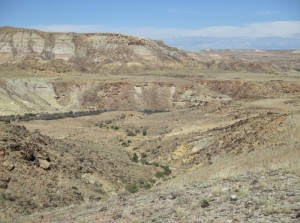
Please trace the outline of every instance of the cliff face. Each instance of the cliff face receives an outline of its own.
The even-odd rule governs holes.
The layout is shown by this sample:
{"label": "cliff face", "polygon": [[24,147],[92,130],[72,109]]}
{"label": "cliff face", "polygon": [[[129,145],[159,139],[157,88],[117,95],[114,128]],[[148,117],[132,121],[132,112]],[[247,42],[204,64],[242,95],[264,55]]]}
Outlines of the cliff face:
{"label": "cliff face", "polygon": [[195,63],[196,60],[189,56],[184,52],[166,45],[160,41],[148,40],[141,38],[126,35],[109,33],[85,34],[69,33],[47,33],[36,30],[2,27],[0,30],[0,64],[17,64],[19,68],[24,69],[51,70],[62,72],[74,69],[83,72],[91,72],[108,71],[117,73],[120,72],[141,71],[155,69],[181,68],[187,66],[201,66],[201,63]]}

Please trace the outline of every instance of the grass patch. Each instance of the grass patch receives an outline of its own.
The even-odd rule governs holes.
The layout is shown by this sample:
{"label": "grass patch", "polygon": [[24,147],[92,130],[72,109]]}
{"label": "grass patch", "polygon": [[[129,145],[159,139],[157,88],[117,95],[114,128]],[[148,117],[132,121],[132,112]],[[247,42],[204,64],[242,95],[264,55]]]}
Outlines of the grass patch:
{"label": "grass patch", "polygon": [[219,197],[223,195],[224,194],[226,193],[219,187],[214,187],[211,192],[214,197]]}
{"label": "grass patch", "polygon": [[279,212],[279,211],[278,207],[277,207],[272,204],[269,204],[265,206],[263,210],[263,213],[266,215],[271,215],[278,214]]}

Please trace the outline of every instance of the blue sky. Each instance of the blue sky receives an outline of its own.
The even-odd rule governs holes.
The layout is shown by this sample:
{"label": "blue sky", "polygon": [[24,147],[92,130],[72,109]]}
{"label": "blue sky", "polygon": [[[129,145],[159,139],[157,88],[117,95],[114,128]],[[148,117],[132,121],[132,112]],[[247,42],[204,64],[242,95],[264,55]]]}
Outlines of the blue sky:
{"label": "blue sky", "polygon": [[47,31],[104,32],[118,32],[135,35],[147,38],[161,39],[171,45],[186,49],[221,48],[264,48],[269,49],[300,48],[300,0],[97,0],[0,0],[0,26],[10,26],[36,28]]}

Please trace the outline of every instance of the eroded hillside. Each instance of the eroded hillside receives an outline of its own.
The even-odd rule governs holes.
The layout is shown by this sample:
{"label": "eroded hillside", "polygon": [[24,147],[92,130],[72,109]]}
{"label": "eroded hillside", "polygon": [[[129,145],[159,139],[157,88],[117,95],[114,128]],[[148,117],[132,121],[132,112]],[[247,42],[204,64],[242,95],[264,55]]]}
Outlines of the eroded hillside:
{"label": "eroded hillside", "polygon": [[201,63],[194,63],[196,61],[183,52],[177,49],[169,47],[160,41],[148,40],[132,36],[111,33],[88,34],[66,33],[48,33],[35,30],[10,28],[4,27],[0,29],[0,63],[4,66],[16,66],[22,70],[27,70],[50,71],[60,73],[75,70],[82,72],[90,72],[95,73],[104,72],[115,73],[136,72],[148,70],[167,69],[179,69],[187,66],[192,67],[201,67]]}
{"label": "eroded hillside", "polygon": [[126,80],[112,81],[70,81],[72,82],[41,79],[20,79],[1,81],[1,104],[7,104],[1,108],[2,115],[32,113],[49,113],[88,110],[129,110],[133,111],[154,110],[167,110],[179,108],[187,108],[200,106],[210,102],[228,101],[232,99],[226,95],[213,91],[201,84],[196,84],[189,80],[181,81],[170,78],[163,78],[160,82],[150,78],[141,80],[134,78],[126,78]]}
{"label": "eroded hillside", "polygon": [[142,179],[146,184],[160,168],[153,166],[141,166],[130,160],[130,156],[118,144],[112,149],[109,141],[102,141],[101,144],[80,140],[73,140],[71,141],[54,139],[41,134],[37,131],[30,132],[22,126],[5,123],[0,123],[0,188],[1,192],[0,201],[0,205],[2,212],[0,219],[1,222],[11,221],[15,217],[30,214],[39,211],[86,202],[98,201],[112,195],[117,191],[121,190],[128,184]]}
{"label": "eroded hillside", "polygon": [[107,73],[113,74],[136,73],[147,71],[160,70],[195,70],[199,71],[216,70],[221,70],[251,72],[260,72],[273,73],[280,72],[281,68],[269,62],[254,60],[243,60],[239,58],[231,59],[226,56],[218,56],[207,54],[204,56],[198,53],[188,53],[178,49],[168,46],[161,41],[151,40],[127,35],[111,33],[90,33],[86,34],[70,33],[56,33],[44,32],[36,30],[7,27],[0,27],[0,69],[5,71],[22,72],[22,73],[44,75],[73,72],[106,74]]}
{"label": "eroded hillside", "polygon": [[89,111],[115,111],[119,110],[128,111],[160,110],[162,111],[178,109],[198,107],[200,108],[208,104],[222,104],[230,102],[233,99],[248,99],[273,98],[288,93],[296,93],[300,91],[300,85],[291,81],[286,81],[275,79],[270,81],[264,80],[259,81],[251,80],[212,80],[203,78],[189,77],[183,78],[161,77],[157,80],[153,76],[143,77],[128,77],[112,80],[96,80],[87,76],[85,79],[75,80],[50,78],[19,78],[3,79],[0,83],[0,115],[20,115],[28,113],[45,113]]}

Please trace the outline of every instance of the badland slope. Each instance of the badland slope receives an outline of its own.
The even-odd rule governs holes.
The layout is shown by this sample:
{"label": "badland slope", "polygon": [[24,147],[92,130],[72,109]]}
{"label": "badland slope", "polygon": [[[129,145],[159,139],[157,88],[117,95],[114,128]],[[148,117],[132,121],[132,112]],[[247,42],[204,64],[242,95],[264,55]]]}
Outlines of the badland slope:
{"label": "badland slope", "polygon": [[151,40],[133,36],[114,33],[62,33],[46,32],[30,29],[25,29],[9,27],[0,27],[0,64],[2,69],[15,69],[23,71],[23,73],[30,72],[45,73],[49,74],[76,71],[86,73],[113,74],[136,73],[154,70],[218,70],[260,72],[272,73],[280,71],[279,67],[270,63],[253,60],[249,61],[238,59],[233,60],[226,57],[222,57],[217,60],[213,57],[209,56],[204,60],[198,53],[190,53],[168,46],[161,41]]}

